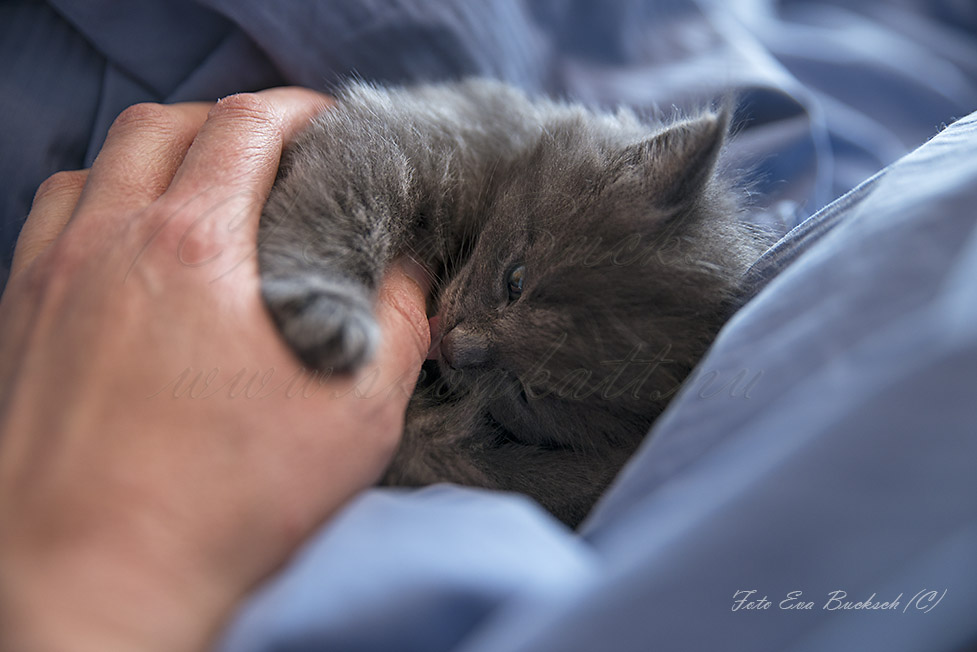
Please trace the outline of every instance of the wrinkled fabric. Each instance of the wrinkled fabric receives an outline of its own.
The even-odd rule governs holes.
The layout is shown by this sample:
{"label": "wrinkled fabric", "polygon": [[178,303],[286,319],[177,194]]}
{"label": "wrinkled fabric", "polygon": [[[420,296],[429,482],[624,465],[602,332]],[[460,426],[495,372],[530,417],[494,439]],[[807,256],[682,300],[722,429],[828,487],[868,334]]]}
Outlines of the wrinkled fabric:
{"label": "wrinkled fabric", "polygon": [[[731,92],[737,96],[736,131],[725,165],[752,180],[749,219],[787,233],[748,272],[754,291],[578,533],[571,533],[524,497],[446,486],[414,491],[372,490],[353,502],[243,607],[215,647],[222,650],[691,650],[962,650],[977,645],[977,485],[971,469],[977,456],[977,414],[972,399],[977,373],[977,223],[977,5],[971,2],[740,0],[489,1],[345,0],[330,3],[184,0],[132,3],[59,1],[0,4],[0,284],[36,185],[56,170],[90,166],[114,117],[132,102],[204,99],[291,82],[330,91],[350,77],[400,84],[488,74],[524,88],[608,107],[624,103],[654,115],[693,109]],[[825,610],[833,591],[846,591],[848,601],[899,601],[898,610]],[[738,590],[772,603],[766,610],[733,609]],[[780,609],[793,590],[815,604],[811,610]]]}
{"label": "wrinkled fabric", "polygon": [[38,184],[55,171],[90,166],[114,118],[131,103],[206,100],[280,84],[299,84],[329,91],[351,77],[390,83],[446,80],[475,75],[498,77],[532,92],[543,92],[603,106],[628,105],[660,115],[702,105],[732,91],[738,96],[737,137],[728,157],[730,168],[748,170],[753,190],[753,220],[787,229],[922,142],[943,125],[977,107],[977,61],[974,31],[977,9],[972,3],[932,3],[886,0],[839,3],[760,0],[613,0],[597,3],[586,0],[493,0],[489,1],[353,0],[319,3],[290,0],[268,3],[252,0],[161,0],[122,4],[105,0],[0,3],[0,249],[0,286],[7,276],[14,243]]}
{"label": "wrinkled fabric", "polygon": [[[524,498],[455,487],[437,487],[412,493],[373,490],[312,541],[290,570],[257,595],[230,629],[222,650],[461,650],[468,652],[539,650],[787,650],[880,649],[902,651],[963,650],[977,640],[977,481],[972,470],[977,454],[977,407],[971,397],[977,374],[977,215],[977,119],[975,112],[811,218],[766,255],[776,262],[790,249],[794,261],[740,310],[576,536],[539,511],[529,519]],[[773,605],[768,611],[732,610],[739,591],[755,591]],[[843,602],[900,602],[895,610],[860,612],[835,610]],[[785,603],[814,602],[812,610],[781,609]],[[433,615],[456,614],[449,625]]]}

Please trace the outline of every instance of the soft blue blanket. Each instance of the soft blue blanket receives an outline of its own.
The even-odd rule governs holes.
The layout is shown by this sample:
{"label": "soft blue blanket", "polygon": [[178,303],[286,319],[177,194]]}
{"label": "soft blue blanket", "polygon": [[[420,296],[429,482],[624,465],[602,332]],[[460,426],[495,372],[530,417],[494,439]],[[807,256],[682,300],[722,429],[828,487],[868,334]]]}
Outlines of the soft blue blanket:
{"label": "soft blue blanket", "polygon": [[189,0],[128,3],[61,1],[0,4],[0,223],[4,266],[36,185],[54,170],[89,165],[115,115],[133,102],[201,99],[288,82],[328,89],[350,75],[395,82],[482,74],[598,104],[691,106],[731,86],[743,99],[730,165],[755,171],[754,219],[793,230],[751,269],[757,294],[741,309],[578,535],[567,531],[524,498],[445,486],[413,492],[372,491],[357,499],[243,609],[218,646],[221,650],[466,650],[964,650],[977,645],[977,228],[977,75],[977,5],[969,2],[741,0],[492,1],[346,0],[328,3]]}

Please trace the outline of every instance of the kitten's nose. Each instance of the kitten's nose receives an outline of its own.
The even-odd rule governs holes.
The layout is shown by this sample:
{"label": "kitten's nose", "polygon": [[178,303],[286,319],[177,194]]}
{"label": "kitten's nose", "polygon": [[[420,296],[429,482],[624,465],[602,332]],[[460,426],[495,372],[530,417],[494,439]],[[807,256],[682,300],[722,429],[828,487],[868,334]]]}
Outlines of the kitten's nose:
{"label": "kitten's nose", "polygon": [[485,336],[462,326],[456,326],[443,336],[440,347],[442,359],[451,367],[457,369],[483,364],[488,358],[488,341]]}

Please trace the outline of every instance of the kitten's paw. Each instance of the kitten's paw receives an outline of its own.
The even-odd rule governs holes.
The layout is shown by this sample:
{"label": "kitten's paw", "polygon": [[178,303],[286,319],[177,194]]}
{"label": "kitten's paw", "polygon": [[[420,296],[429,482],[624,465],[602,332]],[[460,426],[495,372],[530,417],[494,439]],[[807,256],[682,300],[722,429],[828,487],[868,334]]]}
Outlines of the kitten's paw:
{"label": "kitten's paw", "polygon": [[285,339],[305,365],[323,371],[345,372],[354,370],[369,361],[379,344],[380,330],[373,313],[373,307],[366,290],[353,284],[331,283],[319,278],[263,280],[262,291],[266,303]]}

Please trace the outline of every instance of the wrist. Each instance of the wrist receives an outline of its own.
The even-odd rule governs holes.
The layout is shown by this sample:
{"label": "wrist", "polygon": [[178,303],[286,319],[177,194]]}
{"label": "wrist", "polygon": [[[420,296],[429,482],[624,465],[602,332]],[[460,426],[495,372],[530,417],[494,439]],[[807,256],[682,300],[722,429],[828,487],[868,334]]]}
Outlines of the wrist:
{"label": "wrist", "polygon": [[142,555],[131,555],[103,546],[88,552],[83,548],[61,551],[40,548],[27,551],[10,550],[9,546],[0,551],[0,652],[116,652],[190,651],[205,650],[236,601],[236,594],[209,583],[207,577],[193,577],[171,569],[165,573]]}

